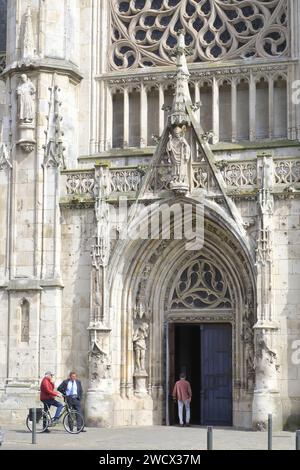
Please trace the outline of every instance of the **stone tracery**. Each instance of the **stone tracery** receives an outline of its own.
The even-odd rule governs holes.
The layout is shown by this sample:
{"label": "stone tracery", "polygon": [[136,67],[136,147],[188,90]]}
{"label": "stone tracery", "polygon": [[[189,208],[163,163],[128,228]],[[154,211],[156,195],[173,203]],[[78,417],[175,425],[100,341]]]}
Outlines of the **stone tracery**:
{"label": "stone tracery", "polygon": [[142,67],[169,65],[173,63],[169,55],[170,50],[176,43],[176,32],[183,28],[186,33],[186,43],[194,50],[190,58],[190,62],[200,62],[224,60],[251,57],[275,57],[288,55],[287,10],[287,0],[233,0],[229,1],[215,0],[111,0],[112,28],[111,64],[112,69],[124,69]]}
{"label": "stone tracery", "polygon": [[187,268],[183,271],[176,285],[171,304],[171,309],[182,308],[231,308],[232,304],[227,282],[218,267],[210,260],[201,257],[196,260]]}

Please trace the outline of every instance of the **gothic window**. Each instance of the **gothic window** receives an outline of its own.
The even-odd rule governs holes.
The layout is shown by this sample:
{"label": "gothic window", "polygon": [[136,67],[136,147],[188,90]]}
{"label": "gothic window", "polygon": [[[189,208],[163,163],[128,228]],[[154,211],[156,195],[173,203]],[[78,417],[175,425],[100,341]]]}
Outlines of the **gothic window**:
{"label": "gothic window", "polygon": [[177,43],[177,30],[185,29],[186,44],[193,49],[193,55],[188,59],[192,62],[203,62],[254,57],[265,58],[272,58],[289,55],[288,35],[287,0],[155,0],[110,0],[112,28],[112,41],[110,55],[110,64],[113,70],[169,65],[173,63],[168,53]]}
{"label": "gothic window", "polygon": [[201,257],[196,260],[187,268],[182,272],[174,291],[171,303],[171,309],[198,308],[202,309],[231,308],[232,304],[229,288],[225,278],[223,274],[213,261]]}
{"label": "gothic window", "polygon": [[29,324],[30,306],[29,302],[25,299],[24,298],[21,304],[21,342],[24,343],[29,343]]}

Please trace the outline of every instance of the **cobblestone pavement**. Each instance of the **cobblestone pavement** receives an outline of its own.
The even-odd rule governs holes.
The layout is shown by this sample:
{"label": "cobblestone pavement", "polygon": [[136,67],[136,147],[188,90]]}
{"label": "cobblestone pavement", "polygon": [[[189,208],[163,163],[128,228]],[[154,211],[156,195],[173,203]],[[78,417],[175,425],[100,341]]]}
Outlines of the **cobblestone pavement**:
{"label": "cobblestone pavement", "polygon": [[[96,450],[172,450],[201,450],[206,449],[206,441],[207,435],[206,428],[196,426],[188,428],[159,426],[147,427],[112,428],[86,428],[87,432],[76,435],[67,434],[60,424],[51,430],[50,434],[37,434],[37,445],[31,444],[31,434],[23,427],[17,425],[8,427],[2,426],[2,430],[5,434],[1,449],[5,450],[20,449],[57,449],[66,450],[70,449],[87,450],[91,449]],[[215,428],[213,436],[213,448],[229,450],[260,450],[267,449],[267,433],[236,430],[229,428]],[[273,432],[273,449],[284,450],[295,450],[295,433],[287,432]]]}

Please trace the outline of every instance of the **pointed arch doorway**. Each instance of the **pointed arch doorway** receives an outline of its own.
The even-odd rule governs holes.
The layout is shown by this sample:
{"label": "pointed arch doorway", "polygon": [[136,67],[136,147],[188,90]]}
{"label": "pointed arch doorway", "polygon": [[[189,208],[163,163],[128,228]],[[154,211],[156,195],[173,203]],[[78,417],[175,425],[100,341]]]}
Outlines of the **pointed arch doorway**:
{"label": "pointed arch doorway", "polygon": [[[192,323],[187,320],[185,323],[169,322],[168,327],[169,389],[171,395],[173,386],[182,371],[191,383],[193,395],[191,406],[191,423],[199,425],[232,426],[232,325],[228,323]],[[177,405],[169,399],[169,418],[167,424],[177,424]]]}
{"label": "pointed arch doorway", "polygon": [[166,356],[167,360],[166,369],[167,374],[166,379],[168,390],[168,402],[166,413],[166,424],[177,424],[177,405],[172,402],[172,390],[181,373],[185,373],[192,386],[191,423],[199,425],[233,426],[233,348],[234,316],[231,289],[224,273],[215,261],[204,256],[200,256],[195,259],[184,269],[180,271],[171,290],[170,303],[166,326]]}

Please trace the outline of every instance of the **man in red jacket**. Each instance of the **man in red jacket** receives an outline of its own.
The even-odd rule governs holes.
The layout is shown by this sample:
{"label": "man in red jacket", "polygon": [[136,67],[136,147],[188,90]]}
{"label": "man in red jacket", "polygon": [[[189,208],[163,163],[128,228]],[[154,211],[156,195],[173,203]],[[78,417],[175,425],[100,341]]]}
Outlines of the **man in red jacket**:
{"label": "man in red jacket", "polygon": [[184,426],[183,419],[183,408],[185,405],[186,417],[186,426],[189,426],[190,418],[190,405],[192,394],[190,383],[186,379],[185,373],[180,373],[180,380],[176,382],[173,391],[173,399],[178,401],[178,411],[180,426]]}
{"label": "man in red jacket", "polygon": [[[58,420],[64,405],[54,399],[60,396],[60,394],[54,391],[53,372],[47,371],[41,383],[40,390],[40,399],[44,404],[44,409],[45,411],[52,406],[54,406],[57,408],[52,424],[56,424]],[[44,432],[50,432],[48,429]]]}

